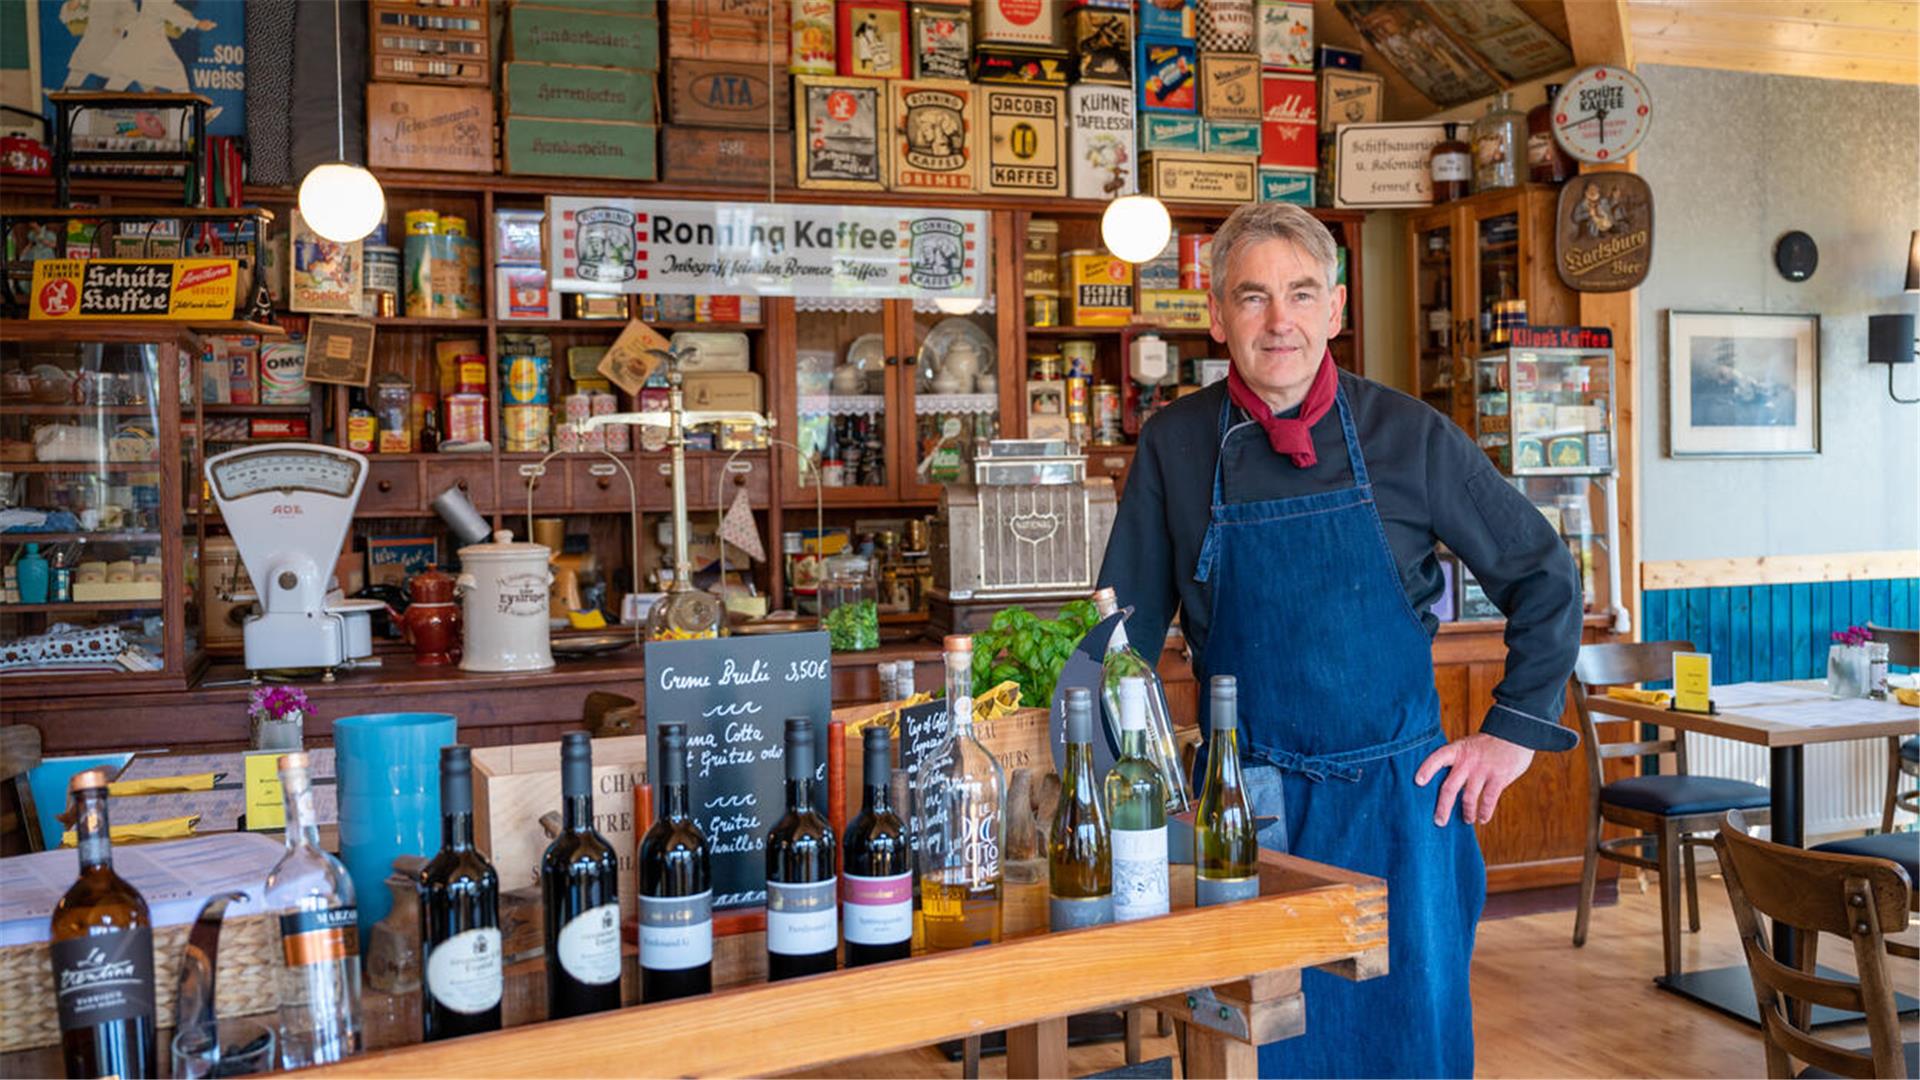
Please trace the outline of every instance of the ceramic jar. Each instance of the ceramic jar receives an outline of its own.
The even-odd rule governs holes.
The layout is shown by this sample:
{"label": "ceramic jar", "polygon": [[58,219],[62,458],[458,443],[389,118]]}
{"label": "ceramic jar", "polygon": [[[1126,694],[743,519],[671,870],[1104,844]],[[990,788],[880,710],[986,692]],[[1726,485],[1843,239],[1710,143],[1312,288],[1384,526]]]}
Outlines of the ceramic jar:
{"label": "ceramic jar", "polygon": [[460,669],[493,672],[545,670],[553,667],[548,616],[551,581],[550,549],[538,544],[513,542],[509,530],[496,531],[493,542],[459,548],[462,571],[455,584],[461,598],[464,639]]}

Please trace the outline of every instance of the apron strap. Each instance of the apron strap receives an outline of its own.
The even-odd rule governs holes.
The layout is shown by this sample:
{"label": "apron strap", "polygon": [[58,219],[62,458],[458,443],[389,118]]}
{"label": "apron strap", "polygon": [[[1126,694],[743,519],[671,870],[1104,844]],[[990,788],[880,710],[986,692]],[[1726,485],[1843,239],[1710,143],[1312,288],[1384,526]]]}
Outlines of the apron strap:
{"label": "apron strap", "polygon": [[1316,783],[1331,778],[1351,782],[1358,782],[1364,774],[1359,765],[1393,757],[1424,746],[1444,734],[1437,724],[1423,733],[1398,740],[1334,754],[1310,756],[1287,750],[1263,751],[1250,746],[1246,750],[1249,757],[1287,772],[1300,773]]}

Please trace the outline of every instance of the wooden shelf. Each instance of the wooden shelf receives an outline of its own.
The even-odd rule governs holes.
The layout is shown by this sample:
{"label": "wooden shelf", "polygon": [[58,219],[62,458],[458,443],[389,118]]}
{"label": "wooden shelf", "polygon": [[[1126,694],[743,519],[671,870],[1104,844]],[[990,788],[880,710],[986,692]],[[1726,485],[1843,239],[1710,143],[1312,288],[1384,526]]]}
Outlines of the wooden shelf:
{"label": "wooden shelf", "polygon": [[98,531],[94,532],[0,532],[0,542],[23,544],[28,542],[43,543],[58,543],[78,541],[96,543],[124,543],[157,542],[162,538],[159,532],[119,532]]}
{"label": "wooden shelf", "polygon": [[280,415],[307,416],[312,408],[311,404],[274,405],[254,404],[202,403],[201,408],[204,413],[216,413],[230,415]]}
{"label": "wooden shelf", "polygon": [[164,462],[62,462],[0,463],[0,471],[20,473],[52,474],[71,473],[150,471],[160,471],[167,467]]}
{"label": "wooden shelf", "polygon": [[121,611],[152,610],[162,608],[165,603],[164,597],[148,600],[131,600],[30,604],[0,604],[0,614],[43,613],[47,614],[82,613],[101,611]]}
{"label": "wooden shelf", "polygon": [[150,405],[30,404],[26,405],[0,405],[0,416],[10,415],[31,416],[73,416],[77,414],[90,414],[108,416],[147,416],[152,414],[154,407]]}
{"label": "wooden shelf", "polygon": [[1129,328],[1124,326],[1070,326],[1040,327],[1028,326],[1024,328],[1026,335],[1036,337],[1073,337],[1096,336],[1119,336]]}
{"label": "wooden shelf", "polygon": [[[441,329],[485,329],[491,324],[487,318],[445,319],[439,318],[393,317],[379,317],[370,320],[374,326],[399,329],[408,328]],[[323,313],[311,313],[321,317],[328,317]]]}

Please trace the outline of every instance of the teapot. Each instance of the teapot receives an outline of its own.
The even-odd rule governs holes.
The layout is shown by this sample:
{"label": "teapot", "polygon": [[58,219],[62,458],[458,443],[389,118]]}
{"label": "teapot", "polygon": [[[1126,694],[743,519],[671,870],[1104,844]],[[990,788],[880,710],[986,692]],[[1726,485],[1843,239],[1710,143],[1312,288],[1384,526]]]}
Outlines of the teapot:
{"label": "teapot", "polygon": [[416,664],[423,667],[447,665],[458,660],[461,652],[461,611],[455,600],[456,579],[430,565],[408,581],[409,604],[398,620],[406,639],[414,645]]}
{"label": "teapot", "polygon": [[976,378],[980,373],[982,358],[980,349],[963,338],[953,341],[942,358],[942,373],[951,377],[957,393],[973,392]]}

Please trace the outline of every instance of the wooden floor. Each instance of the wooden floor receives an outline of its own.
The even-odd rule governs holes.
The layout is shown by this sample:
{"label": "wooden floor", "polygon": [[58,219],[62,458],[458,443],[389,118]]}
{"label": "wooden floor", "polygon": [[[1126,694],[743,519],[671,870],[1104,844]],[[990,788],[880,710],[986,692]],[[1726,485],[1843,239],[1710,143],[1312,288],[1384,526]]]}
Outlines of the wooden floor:
{"label": "wooden floor", "polygon": [[[1630,877],[1622,883],[1618,905],[1596,909],[1587,946],[1575,950],[1570,943],[1573,913],[1560,911],[1482,922],[1473,974],[1478,1073],[1487,1077],[1754,1077],[1766,1074],[1758,1030],[1656,988],[1651,980],[1661,969],[1661,935],[1657,897],[1650,887],[1643,894]],[[1703,932],[1685,935],[1683,957],[1688,970],[1743,962],[1723,884],[1716,875],[1702,879]],[[929,1049],[859,1061],[799,1075],[813,1077],[960,1077],[960,1066]],[[1070,1050],[1071,1072],[1078,1075],[1119,1067],[1124,1059],[1118,1043]],[[1850,972],[1851,951],[1831,937],[1822,944],[1822,963]],[[1920,986],[1920,966],[1894,958],[1895,985],[1911,992]],[[1822,1029],[1822,1034],[1844,1045],[1865,1044],[1864,1025]],[[1172,1040],[1148,1040],[1146,1058],[1172,1055]],[[988,1058],[982,1063],[981,1076],[1004,1077],[1004,1059]],[[1905,1039],[1916,1039],[1916,1023],[1909,1017],[1903,1024]]]}

